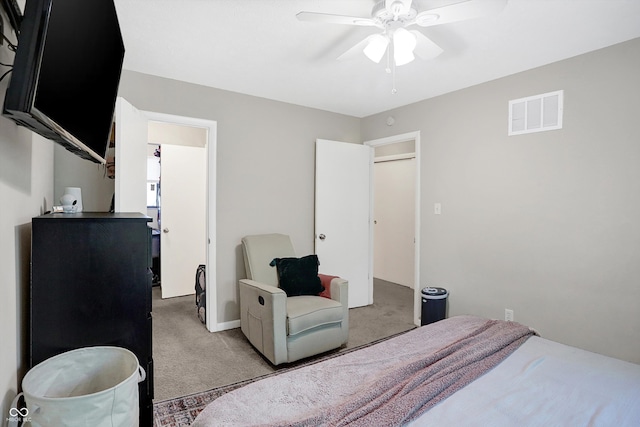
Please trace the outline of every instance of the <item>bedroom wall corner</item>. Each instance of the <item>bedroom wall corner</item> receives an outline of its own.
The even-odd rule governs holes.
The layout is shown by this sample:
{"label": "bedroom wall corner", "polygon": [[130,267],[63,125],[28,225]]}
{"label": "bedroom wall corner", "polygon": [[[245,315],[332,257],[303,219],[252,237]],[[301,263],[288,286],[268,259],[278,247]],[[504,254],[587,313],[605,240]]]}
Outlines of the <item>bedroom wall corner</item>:
{"label": "bedroom wall corner", "polygon": [[[636,124],[640,109],[640,38],[362,119],[363,140],[420,130],[422,143],[421,176],[422,197],[420,286],[443,286],[449,290],[450,315],[473,314],[491,318],[504,318],[504,308],[514,309],[515,320],[536,328],[546,338],[640,364],[640,225],[640,153]],[[564,129],[507,137],[508,100],[564,89],[565,93]],[[433,215],[433,203],[442,203],[442,215]],[[384,121],[391,114],[396,120],[392,129]]]}
{"label": "bedroom wall corner", "polygon": [[241,237],[250,234],[278,232],[291,235],[296,250],[301,254],[311,253],[314,248],[314,171],[315,139],[322,138],[360,143],[360,120],[357,118],[261,98],[125,70],[122,77],[119,94],[140,110],[213,120],[217,122],[217,199],[216,272],[218,325],[232,325],[239,317],[237,281],[244,276],[244,266],[239,248]]}
{"label": "bedroom wall corner", "polygon": [[83,210],[86,212],[107,212],[110,207],[112,197],[114,193],[114,180],[109,179],[106,175],[105,166],[88,161],[68,151],[63,147],[56,144],[54,147],[54,201],[58,204],[60,198],[64,193],[65,187],[80,187],[82,194]]}

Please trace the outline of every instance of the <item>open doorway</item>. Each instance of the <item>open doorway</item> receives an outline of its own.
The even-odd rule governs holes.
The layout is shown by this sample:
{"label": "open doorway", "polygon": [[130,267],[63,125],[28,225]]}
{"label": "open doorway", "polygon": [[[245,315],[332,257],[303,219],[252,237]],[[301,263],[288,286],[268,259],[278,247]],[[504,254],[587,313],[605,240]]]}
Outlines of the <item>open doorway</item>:
{"label": "open doorway", "polygon": [[[149,122],[154,122],[206,129],[206,151],[195,157],[205,162],[205,176],[197,179],[204,183],[206,190],[201,198],[205,204],[205,232],[195,237],[204,242],[206,254],[205,261],[207,271],[216,272],[216,139],[217,125],[215,121],[139,110],[119,96],[116,103],[116,123],[119,130],[116,134],[115,212],[147,212],[147,194],[146,190],[149,131]],[[206,274],[206,297],[206,327],[211,332],[220,330],[225,326],[219,324],[217,320],[216,279],[215,274]],[[167,209],[163,206],[161,216],[161,231],[168,227],[169,235],[173,231],[171,225],[167,224]],[[189,275],[187,286],[194,288],[195,268]],[[172,263],[181,264],[182,254],[172,259]],[[163,197],[167,196],[167,187],[161,185]],[[161,281],[165,281],[167,277],[161,277]]]}
{"label": "open doorway", "polygon": [[[364,142],[375,149],[372,183],[374,195],[388,198],[381,204],[374,199],[372,210],[374,222],[373,227],[373,265],[374,277],[409,287],[413,289],[413,321],[416,326],[420,324],[419,264],[420,232],[420,131],[403,134]],[[382,185],[390,187],[380,193],[380,179],[384,180]],[[385,224],[377,223],[377,215],[384,219]],[[400,202],[404,206],[397,206]]]}
{"label": "open doorway", "polygon": [[373,182],[374,190],[374,252],[373,274],[375,278],[413,289],[415,265],[414,255],[415,221],[415,146],[414,139],[409,141],[396,143],[375,148],[374,165],[374,178]]}

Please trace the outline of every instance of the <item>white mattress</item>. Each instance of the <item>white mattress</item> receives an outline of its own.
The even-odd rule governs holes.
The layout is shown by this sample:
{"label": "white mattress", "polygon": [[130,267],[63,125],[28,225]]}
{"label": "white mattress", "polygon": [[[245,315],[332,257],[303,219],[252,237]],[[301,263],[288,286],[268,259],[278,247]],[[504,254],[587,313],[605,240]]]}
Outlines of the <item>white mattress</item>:
{"label": "white mattress", "polygon": [[640,365],[622,361],[557,343],[538,337],[531,337],[517,350],[494,369],[457,392],[412,422],[410,426],[518,426],[572,426],[640,426]]}

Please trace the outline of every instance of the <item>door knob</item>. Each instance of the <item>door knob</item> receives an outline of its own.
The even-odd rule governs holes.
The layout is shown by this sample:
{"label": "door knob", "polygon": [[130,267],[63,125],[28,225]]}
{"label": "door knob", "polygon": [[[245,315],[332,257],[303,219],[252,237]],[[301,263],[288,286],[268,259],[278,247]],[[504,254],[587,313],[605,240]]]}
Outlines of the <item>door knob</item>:
{"label": "door knob", "polygon": [[319,237],[320,240],[325,240],[326,238],[327,237],[323,234],[320,234]]}
{"label": "door knob", "polygon": [[168,233],[169,231],[169,229],[168,228],[164,228],[163,231],[164,233]]}

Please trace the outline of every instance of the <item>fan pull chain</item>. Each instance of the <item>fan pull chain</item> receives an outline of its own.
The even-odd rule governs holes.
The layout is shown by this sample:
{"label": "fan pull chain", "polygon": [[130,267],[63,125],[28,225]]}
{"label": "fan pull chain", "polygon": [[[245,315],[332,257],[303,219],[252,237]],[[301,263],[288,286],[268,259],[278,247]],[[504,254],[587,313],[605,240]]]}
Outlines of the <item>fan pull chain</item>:
{"label": "fan pull chain", "polygon": [[391,72],[391,59],[390,49],[387,49],[386,54],[386,62],[387,62],[385,70],[389,75]]}
{"label": "fan pull chain", "polygon": [[392,87],[391,94],[395,94],[397,93],[396,84],[396,66],[395,61],[393,61],[392,66]]}
{"label": "fan pull chain", "polygon": [[392,75],[392,88],[391,92],[392,94],[396,94],[397,93],[396,84],[396,68],[395,61],[391,61],[391,49],[392,48],[388,49],[386,53],[387,59],[387,65],[385,70],[387,73]]}

